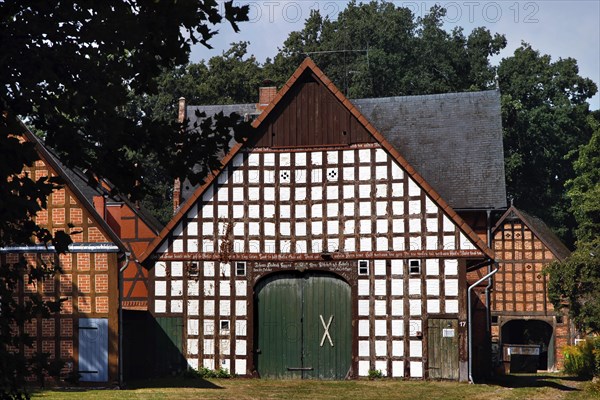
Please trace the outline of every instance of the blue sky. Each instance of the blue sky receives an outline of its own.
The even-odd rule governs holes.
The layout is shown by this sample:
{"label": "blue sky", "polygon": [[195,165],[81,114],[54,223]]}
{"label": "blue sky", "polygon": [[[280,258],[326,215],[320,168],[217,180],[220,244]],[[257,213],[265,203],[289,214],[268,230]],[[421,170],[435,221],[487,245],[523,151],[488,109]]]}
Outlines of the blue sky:
{"label": "blue sky", "polygon": [[[485,26],[493,33],[505,33],[508,43],[506,49],[497,57],[491,61],[496,64],[504,57],[510,56],[522,41],[530,43],[533,48],[550,55],[554,59],[572,57],[578,61],[580,75],[591,78],[595,83],[600,84],[600,0],[566,1],[562,0],[518,1],[477,1],[466,0],[462,1],[390,1],[397,6],[409,7],[415,15],[424,15],[434,3],[440,4],[449,10],[444,24],[448,30],[461,25],[467,35],[474,27]],[[192,61],[196,62],[220,54],[229,47],[230,43],[244,40],[250,42],[249,50],[260,62],[275,55],[291,31],[302,29],[305,20],[309,15],[311,9],[318,9],[321,13],[335,19],[339,11],[343,10],[348,1],[323,0],[297,0],[293,1],[271,0],[242,0],[240,4],[248,4],[250,8],[250,21],[240,24],[241,32],[235,33],[226,23],[218,26],[219,33],[209,42],[215,49],[209,50],[200,45],[193,48]],[[600,109],[600,94],[590,100],[591,109]]]}

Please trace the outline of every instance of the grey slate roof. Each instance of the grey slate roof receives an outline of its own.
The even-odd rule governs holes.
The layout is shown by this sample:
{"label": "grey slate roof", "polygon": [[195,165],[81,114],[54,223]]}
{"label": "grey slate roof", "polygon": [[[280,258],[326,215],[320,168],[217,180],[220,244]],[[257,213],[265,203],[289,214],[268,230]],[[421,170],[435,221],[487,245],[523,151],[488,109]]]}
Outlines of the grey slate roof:
{"label": "grey slate roof", "polygon": [[[472,92],[350,100],[433,188],[455,209],[488,209],[507,208],[500,103],[500,93],[496,91]],[[196,119],[194,111],[202,111],[210,116],[222,111],[227,115],[234,111],[241,115],[256,113],[255,104],[187,106],[187,114],[192,124]]]}

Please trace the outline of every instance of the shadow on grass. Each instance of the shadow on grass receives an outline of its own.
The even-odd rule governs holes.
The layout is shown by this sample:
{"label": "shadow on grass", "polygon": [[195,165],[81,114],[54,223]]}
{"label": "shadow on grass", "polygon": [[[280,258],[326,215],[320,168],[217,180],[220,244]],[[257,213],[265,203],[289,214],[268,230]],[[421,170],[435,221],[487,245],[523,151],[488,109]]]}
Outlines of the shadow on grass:
{"label": "shadow on grass", "polygon": [[124,390],[128,390],[148,388],[191,388],[214,389],[223,389],[223,387],[201,378],[168,377],[160,378],[137,380],[126,383],[123,388]]}
{"label": "shadow on grass", "polygon": [[586,379],[574,376],[530,374],[509,374],[502,376],[497,376],[490,379],[487,383],[509,388],[542,387],[547,387],[566,392],[571,391],[580,391],[582,390],[561,382],[581,382],[586,381]]}

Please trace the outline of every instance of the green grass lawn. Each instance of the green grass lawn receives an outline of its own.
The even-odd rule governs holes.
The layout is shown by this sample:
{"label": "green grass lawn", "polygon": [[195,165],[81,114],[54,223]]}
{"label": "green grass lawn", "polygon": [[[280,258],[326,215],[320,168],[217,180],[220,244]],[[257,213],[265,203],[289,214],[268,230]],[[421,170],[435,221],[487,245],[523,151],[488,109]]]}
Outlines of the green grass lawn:
{"label": "green grass lawn", "polygon": [[177,399],[287,399],[374,399],[378,400],[395,399],[424,399],[428,400],[441,399],[534,399],[538,400],[571,399],[600,399],[600,385],[582,381],[575,378],[552,374],[533,374],[531,375],[510,375],[486,384],[471,385],[453,382],[384,380],[324,381],[239,379],[192,379],[176,378],[134,382],[123,390],[86,390],[82,389],[62,390],[47,390],[34,393],[33,399],[154,399],[158,400]]}

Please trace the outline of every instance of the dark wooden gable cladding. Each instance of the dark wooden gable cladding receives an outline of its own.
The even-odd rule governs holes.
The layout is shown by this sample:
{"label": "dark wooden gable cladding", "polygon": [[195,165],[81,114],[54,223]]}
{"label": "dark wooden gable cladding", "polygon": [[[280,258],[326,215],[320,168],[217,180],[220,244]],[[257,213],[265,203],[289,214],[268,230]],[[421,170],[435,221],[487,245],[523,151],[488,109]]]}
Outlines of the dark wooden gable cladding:
{"label": "dark wooden gable cladding", "polygon": [[332,145],[345,145],[359,143],[374,143],[375,139],[350,111],[342,103],[314,74],[310,69],[306,69],[299,78],[263,122],[258,129],[256,140],[252,145],[256,147],[298,147]]}

